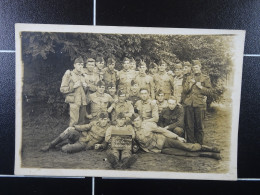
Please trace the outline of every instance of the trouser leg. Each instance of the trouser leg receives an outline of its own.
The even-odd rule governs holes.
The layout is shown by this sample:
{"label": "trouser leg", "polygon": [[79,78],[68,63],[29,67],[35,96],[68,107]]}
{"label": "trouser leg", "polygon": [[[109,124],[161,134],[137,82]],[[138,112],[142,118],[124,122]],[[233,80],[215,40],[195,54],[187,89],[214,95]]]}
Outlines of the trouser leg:
{"label": "trouser leg", "polygon": [[192,107],[190,106],[186,106],[185,109],[185,120],[184,118],[185,124],[185,129],[187,138],[187,142],[192,143],[196,143],[196,140],[194,134],[194,111]]}
{"label": "trouser leg", "polygon": [[85,124],[86,114],[86,107],[87,106],[83,105],[81,107],[80,105],[79,111],[79,115],[78,124]]}
{"label": "trouser leg", "polygon": [[183,143],[175,139],[171,138],[166,138],[163,148],[174,148],[181,149],[187,151],[200,151],[201,149],[201,145],[196,143]]}
{"label": "trouser leg", "polygon": [[178,156],[182,156],[193,157],[198,157],[200,156],[200,152],[192,152],[179,149],[175,148],[165,148],[163,149],[162,149],[161,153],[166,154]]}
{"label": "trouser leg", "polygon": [[121,160],[123,160],[130,157],[132,154],[131,150],[125,150],[127,149],[123,150],[122,149],[121,156]]}
{"label": "trouser leg", "polygon": [[196,107],[195,109],[194,107],[194,111],[195,121],[194,119],[195,124],[194,131],[194,135],[196,139],[197,143],[198,143],[202,145],[203,143],[204,133],[203,128],[204,130],[203,121],[203,113],[202,108]]}
{"label": "trouser leg", "polygon": [[64,146],[63,146],[61,150],[66,153],[74,153],[79,152],[85,150],[86,144],[84,143],[82,143],[78,141],[79,142],[76,142],[72,144],[68,144]]}
{"label": "trouser leg", "polygon": [[72,104],[71,102],[70,107],[70,122],[69,126],[72,127],[74,125],[78,124],[79,116],[79,112],[80,106],[75,104]]}
{"label": "trouser leg", "polygon": [[78,141],[80,136],[80,134],[77,130],[73,129],[71,129],[70,127],[68,128],[62,133],[61,133],[59,137],[61,137],[62,140],[64,140],[68,139],[69,141],[69,143],[74,143]]}

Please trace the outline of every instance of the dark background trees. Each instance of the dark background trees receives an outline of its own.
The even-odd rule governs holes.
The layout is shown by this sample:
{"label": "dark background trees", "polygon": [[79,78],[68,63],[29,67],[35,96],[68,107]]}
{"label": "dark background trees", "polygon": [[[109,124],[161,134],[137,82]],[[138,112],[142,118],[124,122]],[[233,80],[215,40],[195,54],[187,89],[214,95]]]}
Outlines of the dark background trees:
{"label": "dark background trees", "polygon": [[25,104],[38,105],[33,107],[28,106],[23,110],[27,113],[32,114],[42,113],[44,110],[52,115],[58,116],[66,114],[67,105],[64,102],[64,98],[59,90],[63,74],[68,69],[73,69],[73,62],[76,57],[81,56],[85,58],[92,57],[102,56],[106,59],[112,56],[116,58],[116,69],[121,70],[121,62],[124,57],[134,57],[137,61],[141,59],[147,63],[148,67],[151,62],[157,62],[161,59],[165,60],[169,66],[169,70],[174,70],[174,63],[181,61],[190,61],[198,58],[202,64],[202,71],[210,76],[214,90],[212,96],[208,98],[208,104],[214,101],[220,101],[223,94],[227,86],[227,79],[232,70],[232,36],[223,35],[156,35],[110,34],[74,33],[27,32],[22,32],[22,58],[24,65],[24,76],[23,95]]}

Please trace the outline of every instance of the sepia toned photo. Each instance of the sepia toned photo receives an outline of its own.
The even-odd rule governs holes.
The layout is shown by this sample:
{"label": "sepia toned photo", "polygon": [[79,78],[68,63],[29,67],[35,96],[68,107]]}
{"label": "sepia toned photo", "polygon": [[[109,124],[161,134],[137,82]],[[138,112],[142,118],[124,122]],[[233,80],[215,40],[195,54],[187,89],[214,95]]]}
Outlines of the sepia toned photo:
{"label": "sepia toned photo", "polygon": [[89,176],[127,178],[158,178],[232,180],[237,180],[237,142],[241,84],[245,31],[231,30],[187,29],[93,26],[58,25],[16,24],[16,141],[15,174],[20,175],[64,176]]}

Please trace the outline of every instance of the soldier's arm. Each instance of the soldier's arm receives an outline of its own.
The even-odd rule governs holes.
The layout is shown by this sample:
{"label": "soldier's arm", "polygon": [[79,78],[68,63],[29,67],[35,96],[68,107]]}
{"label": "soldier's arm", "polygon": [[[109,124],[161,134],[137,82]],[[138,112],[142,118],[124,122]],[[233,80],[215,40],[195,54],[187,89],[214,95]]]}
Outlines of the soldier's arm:
{"label": "soldier's arm", "polygon": [[151,104],[152,108],[152,118],[150,119],[144,120],[148,122],[153,122],[157,123],[159,119],[158,107],[154,99]]}
{"label": "soldier's arm", "polygon": [[157,128],[153,129],[153,132],[162,134],[163,135],[166,137],[176,139],[179,137],[178,135],[164,128],[158,127],[157,125]]}
{"label": "soldier's arm", "polygon": [[178,113],[177,120],[175,123],[171,124],[170,124],[168,129],[176,129],[174,128],[179,127],[183,128],[184,126],[184,112],[183,108],[180,108],[180,112]]}
{"label": "soldier's arm", "polygon": [[90,130],[93,125],[93,122],[90,122],[92,123],[81,125],[74,125],[75,129],[79,131],[86,131]]}
{"label": "soldier's arm", "polygon": [[174,94],[174,81],[173,77],[169,75],[170,79],[171,90],[171,94]]}
{"label": "soldier's arm", "polygon": [[154,99],[155,99],[155,84],[153,79],[151,76],[150,86],[151,94],[151,98]]}
{"label": "soldier's arm", "polygon": [[204,81],[204,84],[201,89],[201,93],[206,96],[207,96],[211,95],[212,91],[212,87],[211,82],[209,77],[207,76]]}
{"label": "soldier's arm", "polygon": [[134,113],[134,108],[130,101],[127,102],[128,108],[128,113],[125,114],[126,117],[131,117]]}
{"label": "soldier's arm", "polygon": [[111,140],[112,127],[109,127],[106,132],[105,137],[105,141],[108,142],[109,142],[110,138]]}
{"label": "soldier's arm", "polygon": [[67,70],[64,75],[62,79],[62,81],[60,89],[61,93],[64,93],[65,94],[73,92],[74,90],[73,86],[70,86],[70,70]]}

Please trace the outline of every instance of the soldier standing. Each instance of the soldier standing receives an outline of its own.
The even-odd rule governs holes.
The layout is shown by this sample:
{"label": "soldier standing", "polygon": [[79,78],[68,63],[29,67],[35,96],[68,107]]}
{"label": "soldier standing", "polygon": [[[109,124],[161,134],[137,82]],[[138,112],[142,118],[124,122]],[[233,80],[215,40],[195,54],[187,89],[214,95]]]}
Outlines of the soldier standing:
{"label": "soldier standing", "polygon": [[85,82],[84,77],[82,73],[82,69],[84,64],[82,57],[80,57],[75,59],[74,64],[74,69],[73,71],[67,70],[64,75],[62,79],[62,81],[60,89],[61,92],[66,95],[65,102],[69,103],[70,111],[70,121],[69,125],[70,127],[76,124],[84,124],[85,120],[85,108],[87,103],[86,102],[86,97],[84,89],[88,86]]}
{"label": "soldier standing", "polygon": [[175,73],[174,78],[174,94],[173,94],[177,99],[177,103],[180,103],[181,101],[182,89],[183,91],[182,83],[183,79],[182,70],[182,64],[180,63],[178,64],[175,65],[174,75]]}
{"label": "soldier standing", "polygon": [[97,86],[97,92],[90,94],[90,108],[91,112],[89,115],[87,112],[87,118],[91,119],[92,121],[98,119],[98,116],[100,112],[106,112],[111,113],[114,105],[113,106],[114,101],[112,97],[109,94],[105,93],[105,83],[102,81],[98,81]]}
{"label": "soldier standing", "polygon": [[98,74],[98,78],[100,78],[97,80],[103,80],[104,72],[105,72],[104,68],[105,62],[103,57],[97,57],[96,60],[96,71],[95,69],[97,76]]}
{"label": "soldier standing", "polygon": [[153,78],[155,82],[155,78],[158,73],[158,65],[155,63],[151,63],[149,67],[149,75],[153,77]]}
{"label": "soldier standing", "polygon": [[105,68],[104,75],[103,74],[103,79],[106,85],[110,84],[108,83],[114,83],[112,84],[116,86],[116,83],[118,79],[118,72],[115,68],[115,62],[116,62],[114,58],[108,58],[107,63],[107,68]]}
{"label": "soldier standing", "polygon": [[[184,62],[183,65],[183,76],[182,85],[182,89],[183,91],[183,86],[186,81],[190,79],[191,79],[192,76],[191,71],[191,66],[192,66],[190,62]],[[181,102],[182,104],[185,98],[185,95],[182,90],[181,98]]]}
{"label": "soldier standing", "polygon": [[137,101],[135,105],[135,109],[136,108],[138,113],[140,114],[144,121],[149,122],[157,123],[159,118],[158,109],[158,107],[156,103],[156,100],[151,100],[149,97],[148,90],[144,88],[141,88],[140,91],[140,96],[141,100]]}
{"label": "soldier standing", "polygon": [[138,84],[140,88],[144,88],[148,89],[148,92],[151,98],[154,99],[155,99],[155,95],[154,90],[155,87],[154,82],[152,77],[146,74],[147,66],[146,68],[146,63],[142,61],[141,61],[139,65],[139,73],[136,77],[135,80]]}
{"label": "soldier standing", "polygon": [[185,112],[185,127],[187,135],[187,141],[193,143],[198,143],[203,144],[204,131],[203,122],[203,113],[202,111],[205,106],[204,96],[207,96],[211,94],[211,82],[209,77],[208,76],[201,73],[201,64],[199,60],[195,60],[197,61],[193,61],[193,73],[194,73],[193,77],[188,77],[185,81],[183,85],[183,92],[185,96],[184,102]]}
{"label": "soldier standing", "polygon": [[128,58],[124,58],[123,63],[123,70],[119,71],[118,74],[119,82],[118,86],[118,90],[123,90],[128,94],[130,90],[131,83],[133,76],[133,71],[131,71],[129,70],[130,60]]}
{"label": "soldier standing", "polygon": [[160,61],[158,69],[159,69],[157,76],[155,78],[155,87],[157,91],[160,89],[164,92],[165,98],[166,99],[167,99],[173,94],[174,88],[174,84],[173,77],[166,72],[167,65],[166,62],[162,61]]}

